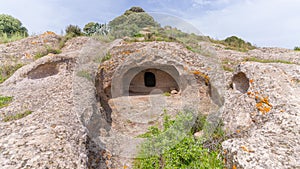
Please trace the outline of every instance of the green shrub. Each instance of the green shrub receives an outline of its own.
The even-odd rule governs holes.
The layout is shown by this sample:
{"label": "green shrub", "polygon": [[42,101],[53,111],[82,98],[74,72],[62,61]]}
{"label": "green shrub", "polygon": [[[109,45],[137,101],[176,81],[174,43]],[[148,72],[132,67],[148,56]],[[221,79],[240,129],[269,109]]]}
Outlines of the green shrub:
{"label": "green shrub", "polygon": [[[196,123],[200,123],[195,128],[193,127],[191,131],[187,131],[185,134],[181,133],[188,129],[192,123],[194,118],[191,113],[186,112],[184,113],[179,113],[175,120],[171,120],[170,117],[165,115],[164,119],[163,130],[159,130],[158,127],[150,127],[147,133],[139,136],[147,139],[142,145],[139,153],[134,162],[134,168],[138,169],[142,168],[153,169],[159,169],[163,168],[167,169],[180,168],[192,168],[203,169],[212,168],[219,169],[224,168],[222,160],[220,155],[221,153],[220,145],[215,146],[220,149],[213,149],[205,148],[201,139],[195,139],[193,135],[193,130],[197,131],[199,129],[203,130],[206,126],[206,118],[203,116],[197,118]],[[211,137],[218,136],[224,134],[220,131],[214,132],[217,133]]]}
{"label": "green shrub", "polygon": [[0,83],[2,83],[12,75],[14,75],[12,74],[24,65],[22,64],[18,63],[20,64],[12,65],[5,65],[0,67]]}
{"label": "green shrub", "polygon": [[251,50],[257,48],[250,43],[251,42],[246,42],[242,39],[237,37],[238,36],[232,36],[227,38],[224,40],[220,40],[222,41],[218,40],[210,39],[212,42],[222,44],[226,47],[224,48],[230,50],[235,50],[243,52],[245,52],[249,50]]}
{"label": "green shrub", "polygon": [[61,49],[65,46],[66,42],[74,37],[74,35],[72,34],[66,34],[66,35],[61,38],[60,37],[59,45],[59,49]]}
{"label": "green shrub", "polygon": [[8,106],[8,105],[12,100],[14,98],[5,96],[0,96],[0,108],[2,108]]}
{"label": "green shrub", "polygon": [[17,19],[9,15],[4,14],[0,14],[0,35],[6,34],[9,37],[14,36],[16,34],[25,35],[23,36],[28,36],[28,32],[26,28],[22,26],[22,23]]}
{"label": "green shrub", "polygon": [[5,122],[16,120],[23,118],[31,114],[33,112],[29,110],[26,111],[22,113],[19,113],[15,115],[5,116],[3,120]]}
{"label": "green shrub", "polygon": [[131,7],[129,10],[129,11],[137,13],[146,12],[140,7]]}
{"label": "green shrub", "polygon": [[56,49],[49,47],[47,47],[47,53],[50,54],[48,53],[56,54],[60,54],[62,51],[60,49]]}
{"label": "green shrub", "polygon": [[79,26],[75,25],[70,25],[66,27],[65,31],[67,35],[72,37],[81,36],[82,34],[81,28]]}
{"label": "green shrub", "polygon": [[300,47],[296,46],[295,48],[294,46],[294,51],[300,51]]}

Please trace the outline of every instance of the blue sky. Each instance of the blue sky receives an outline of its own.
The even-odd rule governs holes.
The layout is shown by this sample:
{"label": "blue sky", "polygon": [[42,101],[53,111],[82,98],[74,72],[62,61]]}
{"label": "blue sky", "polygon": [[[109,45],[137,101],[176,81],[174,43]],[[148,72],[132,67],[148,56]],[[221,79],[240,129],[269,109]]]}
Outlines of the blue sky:
{"label": "blue sky", "polygon": [[25,0],[0,0],[0,13],[9,14],[21,20],[24,26],[27,27],[30,33],[38,34],[48,30],[53,31],[59,34],[70,24],[75,24],[82,27],[87,23],[91,21],[105,23],[122,14],[127,9],[133,6],[139,6],[148,12],[162,13],[166,16],[169,15],[178,17],[181,21],[172,23],[189,23],[186,25],[192,25],[203,34],[218,39],[223,39],[229,36],[236,35],[258,46],[292,48],[295,46],[300,46],[300,0]]}

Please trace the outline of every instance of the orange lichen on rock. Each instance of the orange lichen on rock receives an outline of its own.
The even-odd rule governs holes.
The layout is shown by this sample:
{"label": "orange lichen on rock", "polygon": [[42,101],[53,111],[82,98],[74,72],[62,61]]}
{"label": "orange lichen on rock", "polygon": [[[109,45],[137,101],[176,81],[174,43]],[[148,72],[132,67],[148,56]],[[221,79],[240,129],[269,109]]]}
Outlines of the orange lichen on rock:
{"label": "orange lichen on rock", "polygon": [[249,82],[252,83],[255,81],[252,79],[250,79]]}
{"label": "orange lichen on rock", "polygon": [[124,55],[128,55],[135,52],[142,52],[139,50],[132,51],[130,50],[124,50],[126,51],[122,51],[121,54]]}
{"label": "orange lichen on rock", "polygon": [[233,164],[232,169],[237,169],[236,165],[234,165]]}
{"label": "orange lichen on rock", "polygon": [[47,31],[42,34],[44,35],[57,35],[53,32],[51,31]]}
{"label": "orange lichen on rock", "polygon": [[26,60],[27,59],[31,59],[32,58],[30,53],[25,53]]}
{"label": "orange lichen on rock", "polygon": [[205,79],[209,80],[210,78],[205,74],[201,72],[196,70],[197,71],[192,71],[193,74],[198,75],[204,78]]}
{"label": "orange lichen on rock", "polygon": [[36,41],[32,41],[32,42],[30,43],[34,45],[38,43]]}
{"label": "orange lichen on rock", "polygon": [[57,34],[51,31],[47,31],[45,32],[40,36],[44,37],[50,35],[55,35]]}
{"label": "orange lichen on rock", "polygon": [[269,101],[268,97],[260,97],[256,96],[256,98],[258,101],[256,104],[256,108],[263,114],[265,114],[269,112],[272,108],[272,106],[269,102]]}
{"label": "orange lichen on rock", "polygon": [[254,152],[254,151],[247,148],[246,146],[242,145],[240,148],[244,151],[249,152],[249,153]]}
{"label": "orange lichen on rock", "polygon": [[190,72],[193,73],[193,74],[201,77],[204,78],[206,83],[209,83],[210,79],[209,76],[197,70],[192,71]]}

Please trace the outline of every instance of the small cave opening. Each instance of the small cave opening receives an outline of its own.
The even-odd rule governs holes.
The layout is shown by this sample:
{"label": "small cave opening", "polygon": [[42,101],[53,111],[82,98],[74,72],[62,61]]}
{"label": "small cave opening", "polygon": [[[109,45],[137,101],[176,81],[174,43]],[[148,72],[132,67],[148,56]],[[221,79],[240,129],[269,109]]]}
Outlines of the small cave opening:
{"label": "small cave opening", "polygon": [[145,95],[161,93],[168,92],[172,92],[170,91],[175,90],[179,91],[179,86],[174,78],[168,73],[162,70],[152,68],[154,69],[146,69],[141,71],[134,76],[130,82],[129,89],[129,94],[130,96],[135,95]]}
{"label": "small cave opening", "polygon": [[40,79],[45,78],[51,76],[57,75],[59,72],[63,70],[63,69],[68,71],[73,69],[74,60],[73,59],[69,59],[61,58],[61,60],[55,61],[53,62],[49,62],[39,65],[35,68],[27,73],[28,78],[31,79]]}
{"label": "small cave opening", "polygon": [[248,90],[250,86],[249,83],[249,78],[247,78],[246,74],[242,72],[240,72],[236,74],[232,77],[232,88],[235,90],[237,90],[241,92],[242,93],[246,93]]}
{"label": "small cave opening", "polygon": [[29,72],[28,74],[28,78],[33,79],[39,79],[55,75],[59,73],[58,67],[58,63],[56,62],[52,62],[54,63],[48,63],[40,65],[35,69]]}

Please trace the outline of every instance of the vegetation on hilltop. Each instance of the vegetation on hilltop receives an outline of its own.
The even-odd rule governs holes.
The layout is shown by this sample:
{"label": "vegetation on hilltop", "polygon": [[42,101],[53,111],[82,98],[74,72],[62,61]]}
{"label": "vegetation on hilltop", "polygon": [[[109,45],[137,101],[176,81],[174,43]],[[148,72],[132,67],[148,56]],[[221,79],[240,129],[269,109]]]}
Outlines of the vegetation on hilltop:
{"label": "vegetation on hilltop", "polygon": [[300,51],[300,47],[296,46],[295,48],[294,46],[294,51]]}
{"label": "vegetation on hilltop", "polygon": [[21,21],[9,15],[4,14],[0,14],[0,43],[5,43],[10,42],[21,39],[28,36],[28,30],[23,26],[22,25]]}
{"label": "vegetation on hilltop", "polygon": [[111,35],[112,35],[116,38],[121,38],[126,36],[130,36],[131,37],[138,33],[142,28],[149,27],[158,27],[160,26],[149,14],[145,13],[143,9],[138,7],[133,7],[125,12],[124,14],[116,18],[109,22],[109,26],[111,29]]}
{"label": "vegetation on hilltop", "polygon": [[219,40],[209,39],[214,43],[221,44],[225,46],[226,47],[225,49],[241,51],[241,52],[245,52],[249,50],[255,49],[257,47],[253,46],[250,42],[247,42],[240,38],[236,36],[231,36],[229,37],[224,40]]}
{"label": "vegetation on hilltop", "polygon": [[[78,25],[70,25],[65,29],[66,35],[62,39],[60,47],[62,48],[67,40],[77,36],[92,36],[97,39],[104,41],[109,41],[118,38],[130,37],[126,40],[133,41],[168,41],[166,42],[175,41],[185,44],[187,49],[208,56],[210,56],[209,52],[204,50],[199,43],[199,41],[209,41],[224,45],[226,50],[227,49],[242,51],[246,51],[256,48],[252,44],[234,36],[229,37],[224,40],[215,40],[208,37],[185,33],[178,29],[170,26],[161,27],[160,24],[155,21],[153,17],[148,14],[140,7],[132,7],[124,12],[124,14],[115,18],[107,24],[92,22],[87,23],[82,30]],[[17,19],[9,15],[2,14],[0,17],[0,43],[18,40],[28,36],[28,32],[26,28],[22,26],[22,23]]]}

